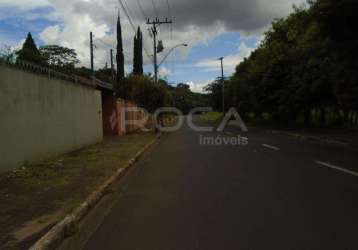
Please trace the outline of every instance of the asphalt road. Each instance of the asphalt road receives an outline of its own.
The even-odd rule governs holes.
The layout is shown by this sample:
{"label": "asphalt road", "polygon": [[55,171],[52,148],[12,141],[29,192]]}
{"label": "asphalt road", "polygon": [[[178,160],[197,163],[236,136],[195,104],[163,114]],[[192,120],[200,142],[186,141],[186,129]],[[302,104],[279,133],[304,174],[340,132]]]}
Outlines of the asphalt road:
{"label": "asphalt road", "polygon": [[234,146],[230,145],[212,146],[200,145],[200,136],[215,136],[219,133],[197,133],[184,126],[180,131],[164,135],[152,152],[144,157],[126,179],[118,195],[118,199],[114,208],[88,242],[85,249],[148,250],[235,249],[239,250],[282,249],[312,250],[317,249],[354,250],[358,249],[358,176],[357,151],[347,147],[315,143],[297,140],[284,135],[274,134],[261,129],[249,128],[249,132],[244,134],[235,128],[230,128],[224,135],[233,136],[240,134],[248,138],[248,146]]}

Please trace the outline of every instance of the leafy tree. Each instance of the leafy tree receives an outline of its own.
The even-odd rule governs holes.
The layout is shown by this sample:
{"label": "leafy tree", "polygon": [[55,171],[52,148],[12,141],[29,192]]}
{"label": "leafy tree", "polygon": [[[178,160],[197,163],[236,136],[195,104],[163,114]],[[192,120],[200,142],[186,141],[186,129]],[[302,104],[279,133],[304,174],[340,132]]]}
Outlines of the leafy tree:
{"label": "leafy tree", "polygon": [[89,68],[83,67],[83,66],[79,68],[75,68],[75,74],[86,78],[91,79],[92,75],[92,70]]}
{"label": "leafy tree", "polygon": [[112,83],[113,85],[113,73],[111,69],[109,68],[103,67],[105,68],[99,69],[96,71],[95,72],[95,77],[98,79],[108,83]]}
{"label": "leafy tree", "polygon": [[210,93],[210,100],[212,108],[219,111],[220,110],[221,112],[222,108],[222,83],[221,78],[217,78],[214,82],[210,83],[209,85],[205,87],[205,91]]}
{"label": "leafy tree", "polygon": [[207,102],[203,94],[198,93],[194,93],[190,90],[190,86],[186,84],[182,83],[180,83],[175,87],[169,87],[170,92],[172,97],[172,105],[180,110],[185,114],[189,113],[191,109],[198,107],[206,107]]}
{"label": "leafy tree", "polygon": [[17,59],[42,65],[46,64],[45,63],[45,61],[38,49],[32,37],[31,33],[28,33],[27,37],[23,45],[22,49],[17,52]]}
{"label": "leafy tree", "polygon": [[[326,125],[341,120],[352,124],[357,120],[358,102],[358,69],[357,54],[358,34],[355,30],[355,13],[358,6],[358,2],[353,0],[342,0],[338,1],[324,0],[307,1],[307,6],[293,8],[293,13],[285,18],[275,20],[270,28],[266,33],[261,45],[246,59],[236,67],[236,71],[229,81],[225,83],[225,96],[227,104],[235,106],[246,116],[252,114],[256,117],[261,117],[265,114],[270,114],[273,120],[285,124]],[[206,87],[210,94],[213,105],[220,110],[221,96],[221,85],[218,80]]]}
{"label": "leafy tree", "polygon": [[191,92],[189,86],[185,84],[179,84],[176,86],[170,86],[167,82],[162,79],[158,81],[158,84],[154,84],[153,80],[150,76],[131,75],[125,79],[121,85],[119,91],[119,97],[136,102],[139,106],[144,108],[150,112],[154,112],[157,108],[169,106],[176,107],[184,113],[188,113],[192,108],[199,107],[206,107],[208,103],[206,95],[198,93]]}
{"label": "leafy tree", "polygon": [[0,59],[4,60],[8,62],[13,62],[15,58],[15,53],[11,46],[5,44],[4,43],[0,49]]}
{"label": "leafy tree", "polygon": [[159,84],[154,84],[152,79],[150,77],[146,76],[131,75],[123,81],[124,82],[120,85],[119,92],[119,97],[127,100],[131,100],[141,107],[144,108],[150,112],[154,112],[158,108],[168,106],[171,102],[169,92],[165,85]]}
{"label": "leafy tree", "polygon": [[74,49],[70,49],[65,47],[63,47],[56,45],[47,45],[45,46],[41,46],[40,48],[40,52],[42,56],[46,61],[49,66],[51,66],[63,69],[69,70],[74,69],[75,65],[79,63],[80,62],[77,57],[77,54]]}

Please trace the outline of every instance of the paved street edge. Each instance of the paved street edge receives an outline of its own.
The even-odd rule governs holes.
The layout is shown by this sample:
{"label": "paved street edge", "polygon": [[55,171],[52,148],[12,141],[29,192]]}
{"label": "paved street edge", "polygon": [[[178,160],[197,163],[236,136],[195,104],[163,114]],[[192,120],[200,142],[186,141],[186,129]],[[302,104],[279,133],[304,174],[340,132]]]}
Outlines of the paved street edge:
{"label": "paved street edge", "polygon": [[136,153],[136,155],[126,163],[125,167],[119,169],[103,184],[95,191],[88,196],[85,202],[84,202],[79,206],[70,214],[67,215],[63,220],[59,222],[54,226],[40,239],[29,249],[31,250],[49,250],[55,249],[60,246],[63,241],[79,232],[79,224],[86,216],[101,200],[107,193],[110,186],[116,181],[123,177],[128,170],[137,162],[144,153],[148,150],[161,138],[161,134],[158,134],[155,139],[146,145],[143,149]]}
{"label": "paved street edge", "polygon": [[319,136],[305,135],[297,133],[290,132],[278,130],[272,130],[270,131],[274,134],[280,134],[292,137],[296,139],[301,140],[315,141],[321,143],[329,144],[333,145],[346,147],[348,146],[353,147],[348,143],[333,139],[320,137]]}

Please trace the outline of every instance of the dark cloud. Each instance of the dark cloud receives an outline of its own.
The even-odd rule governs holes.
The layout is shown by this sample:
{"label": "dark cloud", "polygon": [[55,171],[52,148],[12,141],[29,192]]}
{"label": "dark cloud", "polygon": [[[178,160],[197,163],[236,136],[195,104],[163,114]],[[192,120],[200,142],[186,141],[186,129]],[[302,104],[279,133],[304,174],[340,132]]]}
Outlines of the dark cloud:
{"label": "dark cloud", "polygon": [[[211,26],[219,22],[224,24],[227,29],[230,30],[252,32],[259,30],[267,26],[273,19],[287,15],[292,8],[292,4],[304,2],[301,0],[227,0],[223,1],[217,0],[169,0],[172,14],[174,17],[176,27],[182,29],[189,25],[195,25],[201,27],[206,27]],[[159,17],[162,17],[168,16],[168,9],[166,4],[166,0],[154,0]],[[155,13],[151,0],[139,0],[146,14],[152,17],[156,14]],[[137,2],[137,0],[131,0],[130,8],[135,9],[139,9]]]}
{"label": "dark cloud", "polygon": [[[213,26],[218,23],[222,23],[227,30],[240,31],[251,33],[266,27],[275,18],[283,17],[288,14],[292,8],[292,5],[301,3],[305,0],[209,0],[169,0],[170,9],[177,29],[184,30],[187,26],[192,25],[204,28]],[[154,0],[154,7],[151,0],[122,0],[136,23],[144,22],[144,16],[154,18],[157,12],[160,18],[169,17],[168,8],[165,0]],[[75,1],[73,8],[75,12],[82,13],[91,13],[91,17],[95,20],[107,23],[113,20],[113,9],[120,4],[115,0],[103,0],[101,1]]]}
{"label": "dark cloud", "polygon": [[[165,48],[169,49],[184,42],[191,45],[188,49],[198,44],[205,43],[211,39],[227,31],[237,31],[258,36],[262,34],[263,29],[267,27],[273,19],[285,16],[291,11],[294,3],[299,4],[305,0],[186,0],[169,0],[171,13],[175,22],[173,32],[168,32],[168,27],[160,27],[159,39],[165,41]],[[108,43],[112,48],[117,41],[114,32],[116,23],[116,14],[120,5],[118,0],[48,0],[56,11],[56,15],[61,17],[62,22],[61,26],[55,25],[44,30],[41,36],[44,42],[62,41],[65,46],[70,46],[76,49],[81,57],[82,61],[88,60],[88,53],[87,44],[89,31],[93,31],[96,39],[100,37],[101,41],[95,41],[97,46],[96,57],[108,61]],[[157,14],[162,19],[169,16],[166,0],[153,0],[155,4],[155,11],[151,0],[122,0],[135,25],[141,25],[144,36],[144,44],[146,54],[150,55],[152,50],[152,40],[149,36],[145,22],[146,17],[155,18]],[[132,50],[134,32],[130,26],[125,15],[121,9],[123,37],[126,54],[129,65],[132,59]],[[146,56],[147,63],[151,62],[150,56]]]}

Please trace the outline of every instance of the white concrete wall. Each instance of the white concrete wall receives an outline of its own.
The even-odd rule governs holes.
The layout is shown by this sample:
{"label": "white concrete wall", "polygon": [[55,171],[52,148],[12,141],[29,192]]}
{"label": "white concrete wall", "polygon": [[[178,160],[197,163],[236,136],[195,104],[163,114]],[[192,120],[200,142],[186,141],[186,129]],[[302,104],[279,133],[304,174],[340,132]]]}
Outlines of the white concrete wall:
{"label": "white concrete wall", "polygon": [[75,150],[103,140],[101,96],[100,92],[91,88],[70,82],[54,79],[2,65],[0,65],[0,172],[17,168],[29,163]]}

